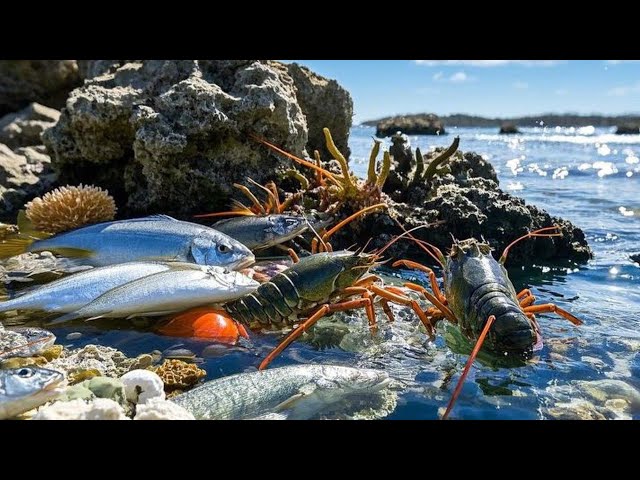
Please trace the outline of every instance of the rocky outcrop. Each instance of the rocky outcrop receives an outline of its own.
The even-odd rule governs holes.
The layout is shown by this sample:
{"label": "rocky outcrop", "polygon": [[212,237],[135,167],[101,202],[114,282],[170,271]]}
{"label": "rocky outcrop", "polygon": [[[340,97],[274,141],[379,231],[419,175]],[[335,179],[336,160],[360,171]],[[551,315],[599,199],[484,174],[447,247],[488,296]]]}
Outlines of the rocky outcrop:
{"label": "rocky outcrop", "polygon": [[296,94],[298,102],[306,118],[308,129],[307,152],[312,153],[315,149],[320,152],[322,158],[330,158],[330,154],[326,148],[326,143],[322,130],[325,126],[331,131],[332,137],[338,149],[348,158],[350,154],[348,144],[349,130],[352,124],[353,110],[353,102],[349,93],[334,80],[329,80],[316,74],[307,68],[294,63],[287,65],[287,71],[293,80],[296,88]]}
{"label": "rocky outcrop", "polygon": [[50,158],[42,145],[36,146],[23,147],[12,150],[5,144],[0,143],[0,220],[14,220],[14,213],[24,206],[26,202],[50,189],[56,178],[51,166]]}
{"label": "rocky outcrop", "polygon": [[[243,182],[248,176],[261,183],[274,177],[279,168],[290,165],[290,161],[269,154],[249,137],[256,134],[297,155],[304,155],[309,131],[321,136],[321,128],[328,122],[335,138],[346,144],[350,122],[350,97],[336,83],[323,79],[300,67],[265,61],[154,61],[137,62],[111,61],[82,63],[85,84],[71,93],[58,124],[44,134],[44,138],[62,182],[73,184],[89,182],[108,189],[125,215],[159,212],[180,215],[226,209],[233,182]],[[317,138],[312,144],[315,148],[320,144]],[[348,111],[338,114],[342,107]]]}
{"label": "rocky outcrop", "polygon": [[511,123],[503,123],[500,128],[499,134],[515,134],[520,133],[520,132],[515,124]]}
{"label": "rocky outcrop", "polygon": [[76,60],[0,60],[0,115],[16,111],[25,107],[32,102],[37,102],[53,108],[62,108],[70,91],[82,83],[78,70],[78,66]]}
{"label": "rocky outcrop", "polygon": [[640,264],[640,252],[639,254],[631,255],[630,254],[630,259],[634,262]]}
{"label": "rocky outcrop", "polygon": [[60,116],[60,112],[54,109],[35,103],[33,103],[16,113],[6,115],[0,119],[0,142],[11,148],[17,148],[42,144],[41,137],[42,132],[48,128],[52,127],[58,120]]}
{"label": "rocky outcrop", "polygon": [[[491,164],[475,153],[457,151],[428,182],[415,182],[413,172],[408,175],[396,175],[395,180],[385,185],[385,191],[390,195],[388,212],[369,215],[357,225],[335,235],[332,239],[334,248],[342,248],[352,244],[356,241],[364,243],[372,236],[371,249],[381,247],[395,235],[403,232],[394,220],[400,221],[407,229],[421,225],[429,225],[427,229],[417,230],[413,235],[434,244],[444,252],[448,251],[453,237],[460,240],[471,237],[484,238],[497,252],[501,252],[509,243],[519,236],[540,228],[557,225],[561,228],[563,236],[551,238],[534,238],[520,244],[509,253],[509,265],[515,265],[561,258],[579,262],[587,261],[592,255],[583,232],[566,220],[551,216],[543,210],[527,204],[524,200],[504,192],[499,187],[497,175]],[[394,244],[385,255],[394,258],[416,258],[431,263],[431,259],[412,242],[402,241]],[[442,152],[442,148],[424,155],[425,166]],[[392,173],[398,169],[395,160]],[[378,236],[370,232],[384,232]]]}
{"label": "rocky outcrop", "polygon": [[434,114],[422,114],[418,115],[412,115],[398,116],[382,120],[376,125],[376,136],[381,137],[387,137],[399,132],[409,135],[438,135],[446,133],[443,122]]}
{"label": "rocky outcrop", "polygon": [[625,134],[640,134],[640,125],[638,124],[620,124],[622,125],[618,125],[615,133],[620,135]]}

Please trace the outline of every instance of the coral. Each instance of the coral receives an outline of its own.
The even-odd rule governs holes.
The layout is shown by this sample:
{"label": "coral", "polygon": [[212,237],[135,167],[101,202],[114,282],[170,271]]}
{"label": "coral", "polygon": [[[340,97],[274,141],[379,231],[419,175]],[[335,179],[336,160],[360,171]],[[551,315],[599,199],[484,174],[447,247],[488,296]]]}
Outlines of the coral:
{"label": "coral", "polygon": [[88,224],[109,221],[114,219],[116,212],[115,202],[108,192],[98,187],[79,184],[79,187],[66,185],[45,194],[42,198],[36,198],[26,205],[26,215],[36,230],[51,233],[57,233],[80,227]]}
{"label": "coral", "polygon": [[85,370],[79,370],[73,373],[69,374],[68,379],[69,385],[73,385],[77,384],[86,380],[92,379],[92,378],[101,376],[101,372],[96,369],[89,369]]}
{"label": "coral", "polygon": [[157,398],[149,399],[145,404],[138,405],[136,409],[136,414],[133,420],[195,420],[194,416],[184,408],[170,401],[164,400]]}
{"label": "coral", "polygon": [[196,365],[187,363],[183,361],[174,359],[164,360],[163,365],[150,369],[158,374],[164,383],[164,388],[167,393],[177,389],[184,390],[195,386],[201,378],[206,377],[206,371],[197,367]]}
{"label": "coral", "polygon": [[124,384],[126,399],[135,404],[143,404],[153,398],[165,399],[164,385],[162,379],[154,372],[147,370],[138,369],[131,371],[120,377],[120,381]]}
{"label": "coral", "polygon": [[119,404],[112,400],[104,398],[95,398],[88,402],[79,398],[74,400],[66,402],[57,402],[39,409],[37,413],[33,416],[33,420],[127,420],[128,418]]}
{"label": "coral", "polygon": [[20,357],[8,358],[0,361],[0,369],[12,369],[19,368],[27,366],[42,366],[48,363],[47,359],[41,356],[34,357]]}
{"label": "coral", "polygon": [[60,357],[50,362],[46,367],[61,371],[69,377],[76,375],[83,371],[90,370],[97,370],[102,376],[117,377],[127,372],[136,359],[129,358],[122,352],[114,348],[90,344],[79,349],[69,350],[65,350]]}
{"label": "coral", "polygon": [[4,240],[8,237],[12,235],[17,234],[19,231],[18,227],[15,225],[0,223],[0,241]]}
{"label": "coral", "polygon": [[49,362],[60,357],[63,351],[63,346],[61,345],[53,345],[49,347],[42,351],[40,355],[45,358]]}

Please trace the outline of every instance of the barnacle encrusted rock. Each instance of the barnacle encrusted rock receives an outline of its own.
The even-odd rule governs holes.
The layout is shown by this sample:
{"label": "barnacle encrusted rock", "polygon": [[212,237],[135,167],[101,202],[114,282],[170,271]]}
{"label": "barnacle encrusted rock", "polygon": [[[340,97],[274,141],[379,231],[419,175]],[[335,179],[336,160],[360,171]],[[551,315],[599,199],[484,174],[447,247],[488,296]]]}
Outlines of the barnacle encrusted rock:
{"label": "barnacle encrusted rock", "polygon": [[170,392],[177,389],[184,390],[192,387],[202,378],[206,376],[206,371],[198,367],[194,364],[190,364],[181,360],[174,359],[165,360],[160,366],[151,368],[151,370],[158,374],[164,383],[165,392]]}
{"label": "barnacle encrusted rock", "polygon": [[98,187],[80,184],[80,186],[64,186],[47,193],[41,198],[36,198],[26,205],[26,216],[37,230],[50,233],[59,233],[89,224],[113,220],[117,211],[114,199],[110,196],[108,192]]}
{"label": "barnacle encrusted rock", "polygon": [[[349,101],[331,100],[338,90],[330,81],[325,85],[291,67],[300,83],[300,89],[285,66],[276,62],[244,60],[182,60],[174,61],[150,60],[82,65],[88,77],[84,85],[71,93],[59,122],[43,135],[46,146],[52,153],[61,181],[71,183],[92,182],[110,190],[125,214],[159,212],[177,215],[225,209],[234,182],[242,181],[248,176],[262,184],[275,176],[276,168],[290,165],[286,159],[267,154],[248,134],[259,135],[298,155],[304,154],[308,129],[320,132],[324,125],[311,125],[310,121],[321,121],[337,110],[337,106],[323,116],[314,107],[326,104],[347,105]],[[336,136],[346,140],[350,123],[349,111],[341,112],[341,131],[333,131]],[[303,105],[314,106],[313,111],[306,119]],[[348,93],[341,91],[342,98],[348,99]]]}

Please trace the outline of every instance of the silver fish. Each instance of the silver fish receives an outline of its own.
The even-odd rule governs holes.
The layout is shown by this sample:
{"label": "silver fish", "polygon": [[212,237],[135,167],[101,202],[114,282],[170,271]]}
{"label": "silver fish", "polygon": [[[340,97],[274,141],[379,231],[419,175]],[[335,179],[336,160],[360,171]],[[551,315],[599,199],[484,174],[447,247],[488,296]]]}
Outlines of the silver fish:
{"label": "silver fish", "polygon": [[0,419],[11,418],[41,405],[51,400],[60,394],[66,385],[66,381],[62,373],[52,370],[33,367],[21,367],[23,368],[0,370]]}
{"label": "silver fish", "polygon": [[296,365],[254,372],[238,374],[210,381],[190,391],[172,398],[172,401],[188,410],[198,419],[240,419],[263,418],[309,419],[328,407],[352,395],[379,392],[392,383],[385,371],[326,365]]}
{"label": "silver fish", "polygon": [[304,217],[280,214],[262,216],[244,216],[227,219],[219,221],[213,224],[211,227],[239,241],[251,250],[261,249],[271,247],[275,245],[283,243],[294,238],[307,230],[309,226]]}
{"label": "silver fish", "polygon": [[52,332],[41,328],[33,327],[16,327],[4,330],[0,327],[0,358],[7,357],[32,357],[47,349],[55,343],[56,337]]}
{"label": "silver fish", "polygon": [[238,272],[231,272],[221,267],[203,266],[194,269],[171,270],[144,277],[108,291],[92,302],[77,310],[54,320],[53,324],[79,318],[95,318],[110,317],[121,318],[139,316],[155,316],[178,312],[194,307],[229,301],[240,297],[257,289],[259,283]]}
{"label": "silver fish", "polygon": [[175,268],[200,269],[196,264],[180,263],[142,262],[129,262],[115,265],[95,268],[77,273],[54,281],[36,288],[16,298],[0,303],[0,312],[21,309],[60,313],[72,312],[82,307],[112,289],[143,277]]}
{"label": "silver fish", "polygon": [[47,239],[35,241],[28,247],[28,251],[34,252],[47,250],[67,256],[84,256],[91,265],[101,266],[132,261],[149,260],[193,262],[202,265],[224,266],[230,269],[241,269],[253,263],[254,257],[248,248],[232,238],[209,227],[189,222],[180,221],[166,215],[155,215],[149,217],[101,223],[84,227],[57,235]]}

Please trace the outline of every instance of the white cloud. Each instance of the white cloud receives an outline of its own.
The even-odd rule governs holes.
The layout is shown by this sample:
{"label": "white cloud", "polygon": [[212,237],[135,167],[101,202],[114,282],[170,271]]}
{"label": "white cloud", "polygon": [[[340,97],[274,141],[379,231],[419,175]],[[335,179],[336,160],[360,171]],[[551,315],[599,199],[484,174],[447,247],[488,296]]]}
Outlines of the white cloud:
{"label": "white cloud", "polygon": [[527,89],[529,88],[529,84],[525,82],[521,81],[516,81],[512,84],[513,88],[523,90],[523,89]]}
{"label": "white cloud", "polygon": [[566,89],[560,88],[562,89],[556,89],[555,92],[556,95],[563,96],[568,94],[568,90]]}
{"label": "white cloud", "polygon": [[457,72],[450,76],[448,80],[452,83],[463,83],[469,81],[470,81],[470,77],[468,77],[466,73],[461,71],[462,72]]}
{"label": "white cloud", "polygon": [[627,85],[615,87],[607,91],[607,96],[625,96],[631,94],[640,93],[640,82],[635,83],[637,84],[631,85]]}
{"label": "white cloud", "polygon": [[434,82],[445,82],[457,84],[472,82],[476,80],[476,78],[468,75],[463,71],[459,71],[449,76],[445,76],[443,72],[438,72],[434,74],[432,78]]}
{"label": "white cloud", "polygon": [[519,65],[529,67],[549,67],[565,62],[558,60],[414,60],[415,64],[426,66],[461,66],[461,65],[473,67],[496,67],[510,65]]}

